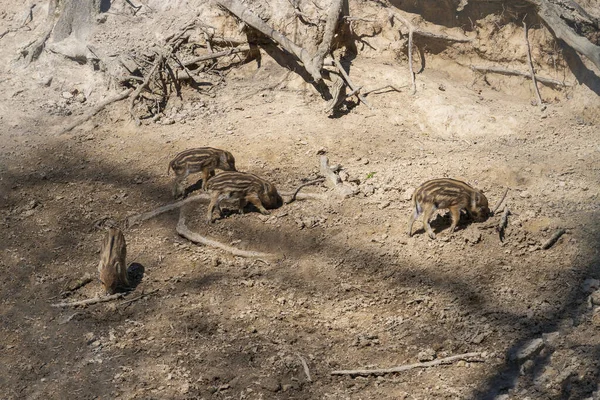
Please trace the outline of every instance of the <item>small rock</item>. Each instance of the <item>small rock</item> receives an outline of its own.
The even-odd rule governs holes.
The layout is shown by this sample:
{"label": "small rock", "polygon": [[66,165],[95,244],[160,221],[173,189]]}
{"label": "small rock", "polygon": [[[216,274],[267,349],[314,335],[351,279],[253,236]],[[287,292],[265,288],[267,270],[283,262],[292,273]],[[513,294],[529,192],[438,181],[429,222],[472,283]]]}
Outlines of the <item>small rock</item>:
{"label": "small rock", "polygon": [[366,196],[370,196],[374,194],[375,190],[375,187],[372,185],[363,185],[362,187],[362,191]]}
{"label": "small rock", "polygon": [[70,99],[74,97],[74,96],[71,92],[65,91],[66,92],[62,92],[61,96],[65,99]]}
{"label": "small rock", "polygon": [[403,192],[402,196],[402,200],[405,201],[410,201],[415,190],[415,188],[413,187],[409,187]]}
{"label": "small rock", "polygon": [[531,196],[531,194],[527,191],[524,191],[520,192],[519,196],[522,198],[530,198]]}
{"label": "small rock", "polygon": [[463,234],[463,239],[464,237],[465,242],[472,244],[476,244],[480,242],[482,237],[482,235],[480,231],[475,229],[466,229]]}
{"label": "small rock", "polygon": [[420,362],[433,361],[436,357],[436,353],[433,349],[429,348],[418,353],[417,357]]}
{"label": "small rock", "polygon": [[542,338],[538,338],[529,341],[515,351],[510,356],[511,361],[523,361],[531,358],[535,356],[544,346],[544,341]]}

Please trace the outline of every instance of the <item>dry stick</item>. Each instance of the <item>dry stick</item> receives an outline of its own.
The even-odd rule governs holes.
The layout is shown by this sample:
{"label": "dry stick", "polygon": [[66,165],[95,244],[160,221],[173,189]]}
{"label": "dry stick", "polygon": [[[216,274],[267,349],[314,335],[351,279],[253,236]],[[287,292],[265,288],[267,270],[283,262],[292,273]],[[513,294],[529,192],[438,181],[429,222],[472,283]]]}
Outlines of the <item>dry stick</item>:
{"label": "dry stick", "polygon": [[[474,71],[484,73],[494,73],[506,75],[519,76],[525,77],[531,79],[531,75],[532,74],[516,70],[507,69],[499,67],[493,67],[473,66],[473,65],[469,67]],[[537,76],[536,78],[539,82],[547,85],[567,87],[571,85],[558,81],[553,79],[542,77]]]}
{"label": "dry stick", "polygon": [[137,87],[135,91],[131,97],[129,110],[132,117],[135,122],[136,126],[138,126],[141,124],[140,121],[135,114],[133,109],[134,107],[135,101],[139,96],[144,89],[148,87],[151,79],[158,69],[161,64],[163,63],[164,59],[164,55],[160,54],[145,79],[143,83]]}
{"label": "dry stick", "polygon": [[64,295],[75,291],[93,281],[94,278],[88,273],[87,272],[84,276],[77,281],[71,286],[66,288],[65,289],[60,295]]}
{"label": "dry stick", "polygon": [[566,231],[566,230],[562,228],[558,230],[540,247],[545,250],[546,250],[553,246],[558,240]]}
{"label": "dry stick", "polygon": [[[336,67],[339,71],[348,85],[352,91],[355,91],[357,87],[350,79],[348,75],[345,70],[341,64],[337,59],[333,58],[332,62]],[[357,96],[361,102],[367,106],[368,108],[372,110],[373,108],[367,101],[364,96],[357,92]]]}
{"label": "dry stick", "polygon": [[179,219],[176,230],[179,235],[195,243],[199,243],[211,247],[217,248],[228,252],[236,256],[244,257],[267,258],[277,258],[275,254],[241,250],[211,239],[204,237],[199,234],[188,229],[185,223],[184,213],[180,211]]}
{"label": "dry stick", "polygon": [[509,190],[507,187],[501,199],[500,200],[493,209],[491,213],[493,215],[495,214],[500,207],[503,202],[505,199]]}
{"label": "dry stick", "polygon": [[538,88],[535,74],[533,64],[529,41],[528,38],[528,29],[525,21],[523,21],[524,34],[526,45],[528,58],[528,62],[530,71],[531,79],[532,80],[536,95],[537,96],[538,106],[544,107],[540,93]]}
{"label": "dry stick", "polygon": [[100,297],[72,302],[67,302],[51,304],[52,307],[62,308],[63,307],[70,307],[82,305],[88,305],[110,301],[124,297],[124,293],[119,293],[111,295],[102,297]]}
{"label": "dry stick", "polygon": [[392,90],[399,92],[401,92],[401,89],[409,86],[405,86],[397,87],[393,85],[387,85],[382,87],[373,89],[367,91],[363,91],[362,94],[365,96],[374,92],[376,92],[389,88]]}
{"label": "dry stick", "polygon": [[72,123],[61,131],[59,134],[60,135],[64,134],[70,131],[76,127],[84,123],[99,112],[103,110],[106,106],[110,104],[124,99],[128,97],[133,91],[133,89],[127,89],[116,96],[108,99],[104,101],[94,108],[88,112],[85,116],[78,120]]}
{"label": "dry stick", "polygon": [[300,190],[305,187],[308,186],[323,182],[326,178],[320,178],[303,184],[298,187],[292,195],[290,200],[289,201],[285,201],[284,204],[288,204],[296,200],[296,198]]}
{"label": "dry stick", "polygon": [[405,371],[417,368],[424,368],[451,363],[455,361],[474,358],[482,356],[482,353],[475,352],[471,353],[467,353],[448,357],[427,362],[404,365],[387,369],[375,369],[371,370],[367,369],[357,370],[342,370],[332,371],[330,375],[350,375],[359,376],[380,375]]}
{"label": "dry stick", "polygon": [[162,206],[150,211],[132,216],[127,219],[126,227],[130,227],[164,213],[172,210],[177,209],[189,203],[197,201],[204,201],[208,202],[210,199],[209,194],[201,193],[176,202],[172,203]]}
{"label": "dry stick", "polygon": [[147,293],[143,293],[135,298],[129,299],[120,303],[119,302],[119,306],[129,304],[140,299],[144,297],[149,296],[159,291],[159,289],[156,289]]}
{"label": "dry stick", "polygon": [[232,48],[228,50],[223,51],[209,54],[197,57],[191,60],[183,62],[183,65],[186,67],[200,62],[222,57],[243,52],[251,51],[249,46],[243,46],[238,48]]}
{"label": "dry stick", "polygon": [[297,355],[301,362],[308,381],[308,382],[312,382],[312,378],[311,377],[309,368],[305,359],[299,354],[297,354]]}
{"label": "dry stick", "polygon": [[303,63],[306,70],[313,78],[317,82],[321,81],[322,77],[320,71],[321,68],[315,69],[312,58],[306,50],[289,39],[285,35],[271,27],[250,11],[247,7],[237,0],[216,0],[216,3],[225,8],[241,20],[274,40],[287,51],[297,57]]}

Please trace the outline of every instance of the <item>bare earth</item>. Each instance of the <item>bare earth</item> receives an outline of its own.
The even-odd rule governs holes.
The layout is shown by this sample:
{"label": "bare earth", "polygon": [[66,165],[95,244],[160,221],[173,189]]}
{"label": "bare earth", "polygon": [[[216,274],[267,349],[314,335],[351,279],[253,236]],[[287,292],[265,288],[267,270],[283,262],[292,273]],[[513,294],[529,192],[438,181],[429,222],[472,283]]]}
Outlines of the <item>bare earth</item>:
{"label": "bare earth", "polygon": [[[403,90],[368,95],[373,111],[361,104],[334,118],[323,113],[324,102],[311,86],[264,55],[260,68],[254,61],[228,72],[226,83],[210,93],[185,88],[182,101],[173,98],[162,121],[134,127],[124,102],[114,104],[85,124],[64,135],[56,134],[101,97],[82,104],[62,94],[103,79],[88,67],[48,54],[47,60],[23,70],[10,63],[23,39],[12,33],[0,42],[4,54],[0,98],[0,303],[0,397],[8,399],[134,399],[544,399],[584,399],[596,391],[600,373],[600,313],[594,311],[600,275],[600,140],[600,109],[597,95],[584,84],[558,92],[545,89],[546,110],[534,106],[530,80],[492,76],[487,83],[468,69],[437,56],[417,78],[417,94],[411,95],[406,62],[371,54],[352,60],[351,76],[367,89],[392,84]],[[319,175],[319,154],[324,152],[358,194],[341,201],[326,184],[305,188],[302,192],[324,194],[327,200],[302,200],[283,206],[266,217],[254,211],[230,215],[211,225],[205,222],[206,203],[192,203],[183,208],[189,229],[238,248],[280,254],[280,259],[244,259],[188,242],[175,233],[179,212],[175,210],[125,230],[129,261],[144,272],[140,284],[123,299],[82,308],[52,308],[51,303],[92,298],[103,292],[97,279],[65,297],[60,292],[88,273],[95,277],[104,218],[118,221],[173,201],[167,163],[180,150],[209,145],[233,152],[239,170],[256,173],[286,192]],[[502,209],[485,223],[472,223],[463,216],[458,231],[445,238],[450,221],[442,211],[432,224],[439,238],[430,241],[418,220],[414,237],[406,236],[412,190],[426,180],[439,177],[459,178],[484,191],[493,206],[509,187],[505,204],[511,212],[503,243],[491,224],[498,224]],[[376,377],[331,376],[332,370],[393,367],[470,352],[482,353],[477,359]],[[552,247],[543,251],[540,246],[560,227],[568,232]],[[517,351],[538,338],[542,347],[518,360]],[[150,291],[150,296],[124,303]]]}

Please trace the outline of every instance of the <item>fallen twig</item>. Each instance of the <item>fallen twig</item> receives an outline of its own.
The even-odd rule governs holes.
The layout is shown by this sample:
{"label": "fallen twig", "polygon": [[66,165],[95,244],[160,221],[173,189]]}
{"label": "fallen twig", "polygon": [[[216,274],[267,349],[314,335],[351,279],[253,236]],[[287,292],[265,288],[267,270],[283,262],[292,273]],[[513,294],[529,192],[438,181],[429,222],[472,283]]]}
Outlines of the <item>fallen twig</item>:
{"label": "fallen twig", "polygon": [[[531,75],[532,74],[516,70],[507,69],[499,67],[489,67],[477,66],[471,65],[470,67],[473,71],[483,73],[495,73],[505,75],[518,76],[525,77],[531,79]],[[553,79],[541,77],[537,76],[536,79],[541,83],[548,85],[555,86],[567,87],[571,85],[558,81]]]}
{"label": "fallen twig", "polygon": [[297,354],[297,355],[301,362],[308,382],[312,382],[312,378],[311,377],[309,368],[305,359],[299,354]]}
{"label": "fallen twig", "polygon": [[220,249],[239,257],[258,258],[276,258],[277,255],[269,253],[265,253],[253,251],[247,251],[235,248],[214,240],[204,237],[199,234],[188,229],[185,223],[184,213],[180,211],[179,219],[176,230],[179,235],[193,242]]}
{"label": "fallen twig", "polygon": [[149,296],[159,291],[159,289],[156,289],[147,293],[143,293],[140,295],[131,299],[129,299],[118,304],[121,306],[132,303],[133,302],[143,298],[144,297]]}
{"label": "fallen twig", "polygon": [[62,130],[59,134],[60,135],[64,134],[70,131],[76,127],[84,123],[99,112],[103,110],[106,106],[110,104],[124,99],[128,97],[133,91],[133,89],[128,89],[115,96],[107,99],[91,110],[87,113],[83,117],[72,123]]}
{"label": "fallen twig", "polygon": [[397,87],[393,85],[387,85],[382,87],[381,87],[365,91],[362,92],[363,95],[366,96],[374,92],[378,92],[385,89],[389,89],[388,88],[393,91],[401,92],[401,89],[409,86],[405,86]]}
{"label": "fallen twig", "polygon": [[448,357],[431,361],[419,363],[404,365],[387,369],[376,369],[340,370],[332,371],[330,375],[348,375],[359,376],[380,375],[405,371],[417,368],[424,368],[453,363],[451,362],[462,360],[477,358],[477,360],[471,360],[474,361],[479,361],[482,356],[482,353],[474,352],[472,353],[467,353]]}
{"label": "fallen twig", "polygon": [[533,65],[532,57],[530,48],[530,44],[528,38],[528,29],[525,21],[523,21],[524,35],[525,40],[526,44],[528,59],[528,64],[529,66],[531,79],[534,87],[538,102],[538,106],[544,107],[537,83]]}
{"label": "fallen twig", "polygon": [[88,273],[87,272],[84,276],[70,286],[66,287],[64,291],[60,295],[64,296],[75,291],[93,281],[94,278]]}
{"label": "fallen twig", "polygon": [[503,202],[504,201],[509,190],[507,187],[502,197],[492,210],[490,214],[494,215],[500,207]]}
{"label": "fallen twig", "polygon": [[501,220],[497,227],[497,231],[499,235],[499,236],[501,243],[504,239],[505,228],[507,227],[508,221],[508,217],[511,213],[508,207],[505,207],[502,215]]}
{"label": "fallen twig", "polygon": [[333,65],[335,65],[338,70],[352,91],[357,93],[356,94],[360,101],[364,104],[370,109],[374,109],[372,107],[367,101],[364,96],[357,92],[357,86],[350,80],[350,78],[345,70],[339,61],[333,57],[332,59]]}
{"label": "fallen twig", "polygon": [[566,229],[561,228],[556,231],[541,247],[542,249],[546,250],[553,246],[558,240],[562,235],[566,233]]}
{"label": "fallen twig", "polygon": [[209,201],[210,199],[209,195],[204,193],[200,193],[179,201],[162,206],[150,211],[132,216],[127,219],[126,224],[127,227],[130,227],[147,220],[164,213],[172,210],[177,209],[189,203],[197,201]]}
{"label": "fallen twig", "polygon": [[305,187],[308,186],[323,182],[326,178],[318,178],[318,179],[305,183],[299,186],[292,195],[290,199],[290,200],[284,202],[284,204],[289,204],[296,200],[296,198],[300,190]]}
{"label": "fallen twig", "polygon": [[124,297],[125,293],[117,293],[112,295],[101,297],[72,302],[67,302],[51,304],[51,307],[61,308],[64,307],[71,307],[83,305],[88,305],[110,301]]}

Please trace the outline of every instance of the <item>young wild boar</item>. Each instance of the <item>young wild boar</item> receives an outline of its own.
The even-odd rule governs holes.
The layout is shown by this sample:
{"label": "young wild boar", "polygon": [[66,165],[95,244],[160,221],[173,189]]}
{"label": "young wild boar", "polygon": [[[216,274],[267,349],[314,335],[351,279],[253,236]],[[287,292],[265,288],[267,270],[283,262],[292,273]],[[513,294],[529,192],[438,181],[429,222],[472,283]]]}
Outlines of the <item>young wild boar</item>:
{"label": "young wild boar", "polygon": [[209,176],[213,176],[216,168],[227,171],[236,171],[234,158],[230,152],[218,149],[207,147],[203,147],[188,150],[181,152],[169,163],[168,172],[172,169],[176,176],[174,183],[173,194],[176,198],[183,194],[182,183],[190,173],[202,172],[202,189],[205,190]]}
{"label": "young wild boar", "polygon": [[119,289],[125,288],[129,287],[129,281],[127,276],[126,253],[126,244],[124,236],[120,229],[116,228],[109,228],[101,247],[99,264],[98,269],[100,276],[100,280],[108,294],[114,294]]}
{"label": "young wild boar", "polygon": [[480,222],[486,220],[489,215],[488,201],[482,192],[461,181],[447,178],[429,180],[416,189],[412,197],[412,201],[414,209],[410,219],[408,235],[412,237],[412,227],[414,222],[419,215],[423,212],[423,223],[426,231],[431,239],[435,239],[435,235],[429,223],[432,216],[437,209],[449,209],[451,214],[452,223],[450,229],[450,233],[454,231],[459,221],[461,210],[466,210],[469,215],[476,221]]}
{"label": "young wild boar", "polygon": [[214,222],[213,213],[216,206],[221,217],[221,212],[220,205],[223,200],[229,207],[233,202],[241,214],[245,206],[249,203],[253,204],[262,214],[269,214],[266,208],[276,208],[282,205],[283,201],[281,197],[278,193],[275,186],[253,174],[241,172],[223,172],[210,179],[207,186],[208,191],[211,193],[211,199],[208,208],[207,218],[208,222]]}

